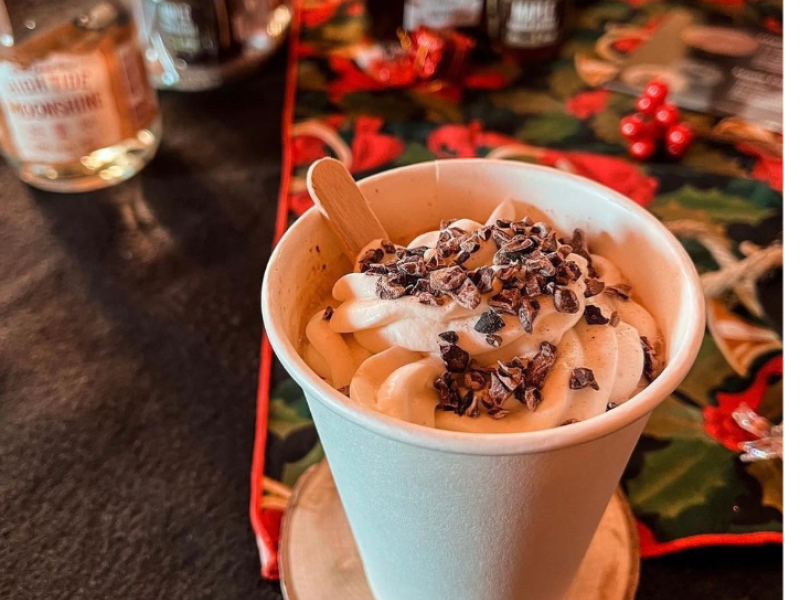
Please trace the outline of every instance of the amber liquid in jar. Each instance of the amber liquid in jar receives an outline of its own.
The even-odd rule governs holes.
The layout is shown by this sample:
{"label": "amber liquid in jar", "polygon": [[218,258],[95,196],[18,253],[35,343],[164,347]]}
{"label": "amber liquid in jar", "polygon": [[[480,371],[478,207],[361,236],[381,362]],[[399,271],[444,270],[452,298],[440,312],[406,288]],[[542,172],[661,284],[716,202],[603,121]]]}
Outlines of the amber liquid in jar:
{"label": "amber liquid in jar", "polygon": [[487,0],[486,9],[486,22],[489,35],[498,50],[523,62],[530,63],[544,62],[556,58],[566,37],[569,13],[570,0]]}
{"label": "amber liquid in jar", "polygon": [[30,35],[10,41],[10,21],[6,19],[0,52],[0,139],[4,155],[23,181],[42,189],[63,192],[87,191],[112,185],[138,173],[154,154],[161,137],[160,115],[155,94],[149,86],[136,32],[129,14],[116,2],[94,2],[71,21],[50,27],[38,25],[47,22],[28,19],[25,23]]}

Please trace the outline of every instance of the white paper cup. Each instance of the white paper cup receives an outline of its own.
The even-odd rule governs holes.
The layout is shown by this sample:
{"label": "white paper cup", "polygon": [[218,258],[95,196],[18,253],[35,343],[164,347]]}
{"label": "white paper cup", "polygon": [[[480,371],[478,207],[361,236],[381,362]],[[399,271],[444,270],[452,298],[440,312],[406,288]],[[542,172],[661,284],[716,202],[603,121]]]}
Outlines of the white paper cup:
{"label": "white paper cup", "polygon": [[280,361],[305,393],[376,600],[553,600],[562,596],[569,586],[650,413],[678,386],[696,357],[704,331],[703,298],[694,266],[676,239],[646,210],[606,187],[560,171],[513,162],[469,159],[425,163],[381,173],[358,184],[394,241],[407,241],[418,233],[436,227],[441,219],[464,217],[484,220],[499,202],[511,198],[530,206],[533,219],[544,217],[567,235],[577,226],[586,230],[592,249],[616,263],[630,280],[640,300],[654,315],[665,338],[667,367],[650,386],[619,408],[579,423],[546,431],[500,434],[478,434],[444,431],[403,422],[355,404],[325,383],[306,365],[297,351],[307,317],[327,295],[337,277],[352,268],[318,210],[307,212],[287,232],[271,257],[264,279],[262,307],[267,334]]}

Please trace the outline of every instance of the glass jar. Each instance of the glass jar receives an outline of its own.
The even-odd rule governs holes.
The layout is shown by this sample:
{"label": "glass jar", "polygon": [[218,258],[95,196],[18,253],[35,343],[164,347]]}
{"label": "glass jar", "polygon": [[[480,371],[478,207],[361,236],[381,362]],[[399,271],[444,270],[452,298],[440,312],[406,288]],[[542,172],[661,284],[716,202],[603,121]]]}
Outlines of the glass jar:
{"label": "glass jar", "polygon": [[28,10],[8,11],[4,2],[0,0],[0,142],[4,156],[23,181],[41,189],[62,192],[86,191],[106,187],[129,178],[142,169],[155,153],[161,137],[160,115],[156,97],[148,82],[134,21],[121,3],[110,1],[61,1],[56,4],[27,3]]}
{"label": "glass jar", "polygon": [[291,11],[286,0],[136,0],[136,14],[139,21],[143,44],[147,47],[146,60],[152,84],[158,88],[192,91],[214,88],[250,72],[275,52],[287,33],[291,19]]}
{"label": "glass jar", "polygon": [[523,62],[531,63],[548,61],[556,58],[566,37],[569,0],[486,0],[486,22],[488,34],[498,50]]}

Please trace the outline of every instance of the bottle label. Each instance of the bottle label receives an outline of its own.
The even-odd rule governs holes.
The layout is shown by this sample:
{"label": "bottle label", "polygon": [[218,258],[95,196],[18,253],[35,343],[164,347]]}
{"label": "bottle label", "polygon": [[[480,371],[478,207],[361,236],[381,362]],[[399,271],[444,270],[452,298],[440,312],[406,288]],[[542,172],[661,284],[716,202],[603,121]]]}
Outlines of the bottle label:
{"label": "bottle label", "polygon": [[476,26],[480,23],[483,1],[479,0],[406,0],[403,27],[409,30],[424,26],[436,29],[455,27],[467,27]]}
{"label": "bottle label", "polygon": [[134,38],[121,44],[117,50],[122,72],[122,82],[126,91],[134,129],[140,129],[150,124],[154,115],[157,101],[155,93],[145,80],[145,70],[139,47]]}
{"label": "bottle label", "polygon": [[533,48],[555,44],[558,39],[560,24],[557,9],[558,0],[517,0],[511,2],[510,11],[506,25],[504,40],[507,45],[516,47]]}
{"label": "bottle label", "polygon": [[189,4],[178,2],[157,2],[156,7],[156,15],[159,31],[165,44],[173,54],[186,53],[192,54],[200,52],[203,48],[200,30],[195,22],[192,13],[192,8]]}
{"label": "bottle label", "polygon": [[90,152],[119,142],[121,138],[121,122],[111,85],[106,60],[100,51],[80,55],[55,53],[45,59],[24,67],[12,62],[0,61],[0,102],[17,155],[21,160],[48,163],[61,163],[74,162]]}

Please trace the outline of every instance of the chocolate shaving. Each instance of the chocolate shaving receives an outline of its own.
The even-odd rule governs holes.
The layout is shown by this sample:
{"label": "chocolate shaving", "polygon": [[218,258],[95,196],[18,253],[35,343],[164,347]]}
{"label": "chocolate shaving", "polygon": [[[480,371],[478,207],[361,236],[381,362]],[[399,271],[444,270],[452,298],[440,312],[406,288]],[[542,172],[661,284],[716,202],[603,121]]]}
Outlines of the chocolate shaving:
{"label": "chocolate shaving", "polygon": [[445,345],[440,348],[441,356],[445,363],[449,372],[460,373],[465,372],[470,361],[470,355],[465,351],[456,345]]}
{"label": "chocolate shaving", "polygon": [[334,311],[334,310],[331,306],[327,306],[324,310],[322,317],[323,320],[328,321],[332,318]]}
{"label": "chocolate shaving", "polygon": [[540,307],[538,302],[535,300],[529,300],[528,298],[524,298],[520,301],[520,305],[518,309],[518,317],[521,325],[524,331],[529,334],[532,333],[533,323],[538,313]]}
{"label": "chocolate shaving", "polygon": [[630,299],[632,289],[630,285],[624,284],[618,284],[611,286],[605,286],[605,293],[619,298],[626,301]]}
{"label": "chocolate shaving", "polygon": [[569,382],[570,389],[574,390],[578,390],[590,387],[595,390],[600,390],[599,385],[595,379],[593,371],[590,368],[579,367],[573,369]]}
{"label": "chocolate shaving", "polygon": [[456,266],[436,270],[430,274],[430,285],[432,290],[439,291],[451,292],[459,289],[466,279],[466,274],[462,268]]}
{"label": "chocolate shaving", "polygon": [[556,287],[554,291],[554,304],[557,311],[562,313],[571,314],[577,313],[579,309],[579,302],[575,293],[569,288]]}
{"label": "chocolate shaving", "polygon": [[485,334],[493,334],[505,327],[505,323],[501,317],[493,310],[490,309],[482,314],[473,328],[480,333]]}
{"label": "chocolate shaving", "polygon": [[604,316],[600,308],[597,306],[586,304],[584,312],[584,317],[588,325],[605,325],[611,321]]}

